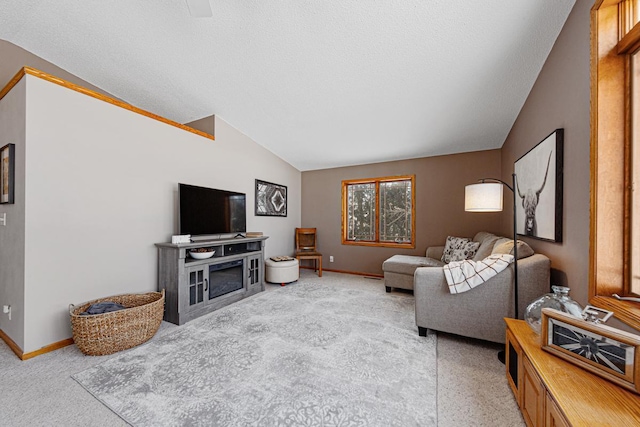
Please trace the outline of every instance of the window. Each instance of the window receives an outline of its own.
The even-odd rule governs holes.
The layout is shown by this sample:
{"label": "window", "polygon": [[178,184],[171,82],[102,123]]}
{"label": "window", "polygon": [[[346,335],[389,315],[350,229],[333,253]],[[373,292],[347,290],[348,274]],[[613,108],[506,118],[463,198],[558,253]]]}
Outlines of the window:
{"label": "window", "polygon": [[640,304],[627,301],[620,301],[612,297],[613,293],[640,296],[640,55],[640,26],[638,22],[639,0],[614,1],[610,0],[597,0],[592,10],[592,31],[591,154],[591,227],[589,300],[591,304],[614,311],[616,317],[635,328],[640,328]]}
{"label": "window", "polygon": [[630,278],[629,293],[640,295],[640,53],[637,51],[631,55],[631,83],[629,88],[631,101],[631,149],[630,158],[631,170],[630,201],[631,235],[630,240],[631,244],[630,253],[631,257],[630,268]]}
{"label": "window", "polygon": [[374,246],[415,248],[415,175],[342,181],[342,244]]}

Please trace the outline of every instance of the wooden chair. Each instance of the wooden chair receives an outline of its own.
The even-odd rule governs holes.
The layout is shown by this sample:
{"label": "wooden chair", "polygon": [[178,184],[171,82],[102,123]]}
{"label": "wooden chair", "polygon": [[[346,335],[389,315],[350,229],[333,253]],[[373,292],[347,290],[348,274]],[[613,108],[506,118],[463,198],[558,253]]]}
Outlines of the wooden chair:
{"label": "wooden chair", "polygon": [[316,228],[296,228],[295,239],[296,248],[295,252],[295,256],[299,261],[304,260],[314,260],[314,271],[318,270],[318,276],[322,278],[322,254],[316,251],[317,240],[316,233]]}

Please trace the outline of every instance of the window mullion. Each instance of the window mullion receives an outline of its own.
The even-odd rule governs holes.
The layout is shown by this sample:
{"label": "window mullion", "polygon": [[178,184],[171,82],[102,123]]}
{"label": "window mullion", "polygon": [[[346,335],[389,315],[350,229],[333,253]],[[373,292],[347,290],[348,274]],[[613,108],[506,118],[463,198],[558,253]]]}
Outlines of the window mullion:
{"label": "window mullion", "polygon": [[[409,215],[412,209],[412,205],[410,202],[410,195],[407,189],[410,185],[410,181],[406,181],[404,186],[405,202],[405,223],[408,230],[409,224]],[[410,235],[408,232],[406,237],[409,237]],[[413,188],[411,188],[411,192],[413,192]]]}
{"label": "window mullion", "polygon": [[379,213],[380,209],[380,181],[376,180],[375,183],[375,205],[374,209],[375,213],[374,238],[374,242],[380,242],[380,217]]}

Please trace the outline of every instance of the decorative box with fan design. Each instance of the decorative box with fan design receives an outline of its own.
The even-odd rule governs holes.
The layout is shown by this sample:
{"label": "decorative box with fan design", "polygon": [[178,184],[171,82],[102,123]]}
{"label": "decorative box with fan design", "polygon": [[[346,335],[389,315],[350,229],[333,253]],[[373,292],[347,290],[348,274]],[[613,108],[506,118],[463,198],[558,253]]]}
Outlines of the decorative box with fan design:
{"label": "decorative box with fan design", "polygon": [[607,326],[583,320],[554,309],[544,308],[542,312],[542,329],[541,333],[542,349],[558,356],[587,370],[634,392],[640,394],[640,336]]}

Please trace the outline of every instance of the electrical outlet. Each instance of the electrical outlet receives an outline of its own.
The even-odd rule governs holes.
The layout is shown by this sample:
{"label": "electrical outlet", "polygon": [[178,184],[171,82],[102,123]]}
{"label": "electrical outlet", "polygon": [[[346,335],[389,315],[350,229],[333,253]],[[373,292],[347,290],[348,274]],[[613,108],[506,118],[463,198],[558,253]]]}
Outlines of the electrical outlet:
{"label": "electrical outlet", "polygon": [[10,321],[11,319],[11,306],[9,305],[4,305],[3,308],[3,313],[8,314],[8,317]]}
{"label": "electrical outlet", "polygon": [[334,262],[334,257],[332,256],[329,257],[329,262],[332,263]]}

